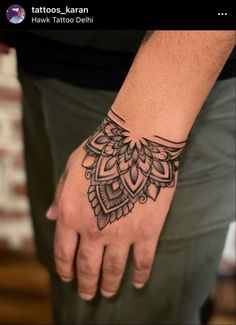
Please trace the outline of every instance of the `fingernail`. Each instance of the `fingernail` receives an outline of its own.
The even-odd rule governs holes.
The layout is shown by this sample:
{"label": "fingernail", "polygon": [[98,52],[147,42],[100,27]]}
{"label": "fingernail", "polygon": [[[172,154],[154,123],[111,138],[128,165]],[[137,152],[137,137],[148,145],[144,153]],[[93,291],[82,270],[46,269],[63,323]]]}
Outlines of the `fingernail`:
{"label": "fingernail", "polygon": [[65,282],[69,282],[73,280],[70,278],[61,277],[61,280]]}
{"label": "fingernail", "polygon": [[133,284],[136,289],[140,289],[144,287],[145,283],[138,283],[134,282]]}
{"label": "fingernail", "polygon": [[115,292],[111,292],[101,289],[101,294],[106,297],[109,298],[113,296],[114,296]]}
{"label": "fingernail", "polygon": [[49,217],[50,217],[50,216],[52,212],[52,207],[51,205],[46,213],[46,216]]}
{"label": "fingernail", "polygon": [[110,297],[114,296],[115,292],[108,291],[101,289],[101,293],[104,297],[108,298],[112,298]]}
{"label": "fingernail", "polygon": [[79,293],[80,297],[85,300],[92,300],[94,297],[94,295],[83,293]]}

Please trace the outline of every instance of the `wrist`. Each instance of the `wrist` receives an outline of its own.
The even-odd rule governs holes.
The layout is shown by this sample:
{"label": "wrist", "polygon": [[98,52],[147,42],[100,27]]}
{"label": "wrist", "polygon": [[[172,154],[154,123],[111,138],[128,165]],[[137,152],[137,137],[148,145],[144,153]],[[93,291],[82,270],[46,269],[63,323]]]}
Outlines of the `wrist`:
{"label": "wrist", "polygon": [[176,175],[179,165],[178,158],[185,144],[185,141],[173,142],[154,133],[151,138],[138,134],[131,130],[126,126],[126,121],[111,109],[108,115],[103,122],[88,140],[84,148],[87,153],[83,161],[82,166],[86,168],[85,176],[90,182],[90,186],[88,192],[88,197],[97,219],[98,228],[101,230],[109,224],[119,219],[132,211],[137,202],[142,203],[146,203],[149,199],[155,201],[162,189],[169,188],[174,188],[176,183]]}
{"label": "wrist", "polygon": [[108,117],[115,121],[122,127],[130,132],[136,137],[145,137],[155,142],[154,138],[157,134],[161,138],[167,139],[171,142],[181,142],[186,140],[189,132],[192,125],[189,121],[180,115],[176,116],[171,116],[171,114],[167,113],[162,110],[151,111],[146,108],[142,112],[137,110],[133,105],[129,106],[129,108],[123,106],[121,107],[114,104],[111,108],[108,113]]}

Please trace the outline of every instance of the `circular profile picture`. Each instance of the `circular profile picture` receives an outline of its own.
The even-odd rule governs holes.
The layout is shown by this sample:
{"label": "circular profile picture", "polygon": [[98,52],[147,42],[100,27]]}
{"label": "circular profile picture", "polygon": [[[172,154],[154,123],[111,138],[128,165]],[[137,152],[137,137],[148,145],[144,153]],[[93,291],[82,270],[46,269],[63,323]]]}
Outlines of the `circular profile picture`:
{"label": "circular profile picture", "polygon": [[19,5],[15,4],[16,5],[12,5],[7,9],[6,14],[6,16],[9,22],[13,24],[18,24],[22,22],[25,18],[25,11],[23,7]]}

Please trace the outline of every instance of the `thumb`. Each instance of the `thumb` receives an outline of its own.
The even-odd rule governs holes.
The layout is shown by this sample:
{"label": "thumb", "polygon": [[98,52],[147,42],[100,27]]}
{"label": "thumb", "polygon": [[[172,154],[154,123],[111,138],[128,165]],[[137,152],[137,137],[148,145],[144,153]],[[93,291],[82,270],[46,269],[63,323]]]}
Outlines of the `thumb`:
{"label": "thumb", "polygon": [[56,215],[54,207],[54,205],[52,204],[47,211],[46,214],[47,219],[52,220],[56,220]]}
{"label": "thumb", "polygon": [[50,220],[56,220],[57,218],[57,205],[59,200],[61,196],[62,191],[64,186],[66,175],[67,174],[63,173],[60,178],[56,189],[54,201],[53,202],[49,208],[46,213],[46,217]]}

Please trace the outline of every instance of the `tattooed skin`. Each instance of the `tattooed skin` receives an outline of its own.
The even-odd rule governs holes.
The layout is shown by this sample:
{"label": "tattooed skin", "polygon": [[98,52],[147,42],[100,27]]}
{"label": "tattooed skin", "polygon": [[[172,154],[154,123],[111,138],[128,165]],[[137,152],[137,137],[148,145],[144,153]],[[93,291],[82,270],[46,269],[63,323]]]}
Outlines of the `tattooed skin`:
{"label": "tattooed skin", "polygon": [[[113,119],[107,117],[99,128],[94,132],[85,145],[86,155],[81,165],[86,168],[85,176],[91,182],[88,191],[88,198],[97,219],[98,228],[101,230],[107,225],[117,220],[131,212],[136,203],[145,203],[149,199],[156,200],[162,187],[175,187],[175,175],[179,165],[178,158],[185,144],[185,141],[177,143],[169,141],[161,137],[155,136],[156,141],[151,141],[143,137],[138,139],[133,137],[131,133],[117,124]],[[124,120],[120,118],[113,112],[114,116],[125,122]]]}

